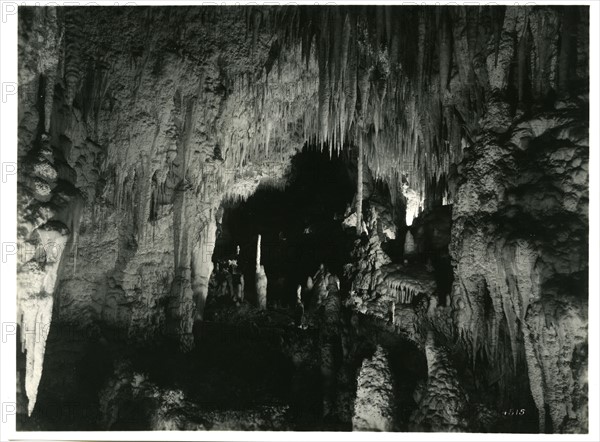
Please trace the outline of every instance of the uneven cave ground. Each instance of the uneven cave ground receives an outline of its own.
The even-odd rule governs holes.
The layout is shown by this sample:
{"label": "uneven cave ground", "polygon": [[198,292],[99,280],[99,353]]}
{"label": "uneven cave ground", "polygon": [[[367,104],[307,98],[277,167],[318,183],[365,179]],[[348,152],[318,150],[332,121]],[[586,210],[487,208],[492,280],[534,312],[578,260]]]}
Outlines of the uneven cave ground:
{"label": "uneven cave ground", "polygon": [[[391,399],[384,406],[390,409],[391,431],[411,431],[410,419],[417,409],[416,391],[426,383],[428,369],[424,349],[401,334],[389,321],[356,312],[343,303],[349,301],[348,267],[358,246],[370,243],[367,235],[357,236],[355,227],[343,222],[352,203],[356,180],[351,157],[342,153],[332,154],[309,146],[292,159],[289,181],[281,187],[263,186],[245,201],[225,201],[212,260],[214,264],[203,320],[194,324],[194,350],[182,354],[175,343],[163,339],[152,346],[125,345],[123,332],[100,324],[93,333],[56,321],[52,323],[36,408],[31,418],[22,422],[23,428],[61,430],[107,429],[116,430],[179,429],[303,430],[352,431],[359,376],[364,361],[373,358],[380,348],[384,349],[390,372],[387,378],[377,370],[369,382],[390,389]],[[425,242],[426,252],[409,256],[416,267],[433,266],[441,304],[452,282],[443,232],[449,232],[449,207],[443,207],[434,218],[439,231]],[[323,264],[329,273],[339,275],[341,303],[333,333],[327,330],[330,325],[322,307],[316,307],[317,290],[306,290],[306,278],[316,273]],[[269,278],[267,310],[258,310],[254,282],[257,234],[262,234],[262,260]],[[235,302],[225,277],[233,259],[236,264],[235,272],[245,275],[244,301]],[[395,264],[409,257],[402,241],[389,238],[380,244]],[[381,208],[381,201],[389,200],[389,191],[374,180],[368,184],[371,202]],[[295,320],[296,287],[302,286],[306,328],[297,327]],[[535,432],[537,421],[534,417],[527,421],[503,422],[514,431]],[[460,368],[461,377],[473,372],[463,355],[453,355],[453,363]],[[503,427],[498,422],[481,428],[487,431],[501,431]],[[416,297],[410,308],[419,309],[424,297]],[[531,407],[531,396],[526,394],[522,401]],[[415,228],[428,222],[417,218]],[[493,388],[479,393],[494,396]],[[477,382],[466,375],[465,384]]]}

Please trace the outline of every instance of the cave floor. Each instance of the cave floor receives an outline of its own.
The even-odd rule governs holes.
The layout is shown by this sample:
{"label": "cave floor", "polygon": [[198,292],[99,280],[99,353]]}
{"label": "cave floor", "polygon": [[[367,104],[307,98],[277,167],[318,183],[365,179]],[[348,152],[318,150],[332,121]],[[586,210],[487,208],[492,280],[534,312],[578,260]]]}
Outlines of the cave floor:
{"label": "cave floor", "polygon": [[[169,342],[152,348],[135,348],[87,336],[83,333],[66,333],[55,323],[48,342],[47,356],[37,405],[31,418],[22,420],[19,427],[23,430],[85,431],[106,429],[106,410],[102,408],[103,397],[118,365],[124,360],[131,361],[131,371],[152,382],[153,388],[162,392],[182,391],[185,396],[185,403],[194,415],[186,418],[202,423],[204,429],[222,429],[219,424],[231,426],[225,429],[320,430],[351,431],[352,401],[356,391],[356,374],[364,357],[374,353],[375,342],[383,335],[370,333],[362,339],[355,339],[344,360],[338,362],[337,401],[334,413],[323,417],[324,388],[319,362],[319,330],[313,313],[308,314],[308,329],[300,329],[293,324],[293,311],[286,307],[262,312],[247,305],[240,307],[231,306],[212,313],[219,321],[198,322],[194,329],[196,346],[190,353],[181,353]],[[407,419],[415,405],[410,395],[420,374],[427,373],[422,355],[416,349],[407,357],[406,348],[397,337],[387,335],[389,348],[393,349],[391,361],[400,382],[395,386],[401,398],[398,409],[398,431],[406,430]],[[114,430],[148,430],[153,426],[150,399],[146,398],[122,400],[110,428]],[[275,419],[269,413],[282,414]],[[350,377],[340,374],[350,371]]]}

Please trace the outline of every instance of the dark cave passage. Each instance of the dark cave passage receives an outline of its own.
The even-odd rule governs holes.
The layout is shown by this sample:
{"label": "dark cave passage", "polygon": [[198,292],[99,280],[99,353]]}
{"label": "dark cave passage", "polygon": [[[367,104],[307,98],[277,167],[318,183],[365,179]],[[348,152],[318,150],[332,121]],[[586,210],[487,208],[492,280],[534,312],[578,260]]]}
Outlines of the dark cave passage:
{"label": "dark cave passage", "polygon": [[[343,230],[341,223],[354,195],[356,178],[351,176],[347,152],[333,155],[307,145],[303,150],[292,159],[289,182],[285,188],[277,189],[269,187],[259,188],[247,201],[235,203],[225,202],[222,221],[217,237],[213,260],[223,268],[229,259],[237,259],[238,272],[244,273],[245,287],[251,299],[255,278],[257,235],[262,235],[262,249],[261,260],[268,278],[269,303],[291,306],[296,298],[296,286],[305,284],[308,276],[313,276],[322,263],[327,270],[337,275],[341,275],[352,248],[353,237]],[[215,294],[209,292],[208,309],[210,309],[210,297]],[[240,254],[236,257],[236,246],[240,247]]]}

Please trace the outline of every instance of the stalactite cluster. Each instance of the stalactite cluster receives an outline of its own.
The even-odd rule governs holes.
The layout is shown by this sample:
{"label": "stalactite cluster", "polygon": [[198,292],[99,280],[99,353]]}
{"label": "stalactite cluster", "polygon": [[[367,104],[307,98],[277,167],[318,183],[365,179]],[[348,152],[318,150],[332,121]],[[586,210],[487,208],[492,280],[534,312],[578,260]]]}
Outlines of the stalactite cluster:
{"label": "stalactite cluster", "polygon": [[[499,99],[514,107],[530,97],[541,102],[556,92],[564,94],[573,84],[572,52],[577,44],[570,28],[586,17],[556,9],[528,9],[496,7],[454,8],[401,8],[361,6],[356,7],[256,9],[251,12],[254,18],[250,25],[255,33],[266,28],[278,42],[278,63],[285,64],[284,58],[294,53],[299,44],[307,67],[316,64],[318,80],[317,102],[303,121],[305,139],[313,137],[324,149],[341,150],[346,145],[363,145],[368,165],[375,175],[391,182],[403,180],[422,197],[437,200],[447,196],[447,182],[450,165],[460,162],[464,150],[483,128],[481,120],[490,102]],[[564,17],[566,38],[561,41],[561,55],[557,59],[558,43]],[[303,95],[314,96],[315,90],[302,88]]]}
{"label": "stalactite cluster", "polygon": [[[451,72],[460,62],[452,52],[451,24],[447,15],[453,12],[440,10],[433,13],[407,8],[398,11],[393,8],[358,7],[337,8],[284,8],[258,13],[264,16],[257,26],[271,26],[282,41],[280,55],[292,50],[300,43],[307,66],[315,59],[318,72],[318,102],[308,121],[304,121],[305,132],[328,150],[341,150],[346,145],[364,145],[367,162],[374,173],[391,181],[404,178],[416,192],[424,195],[428,181],[442,179],[450,164],[460,160],[462,139],[466,139],[475,124],[473,115],[463,116],[453,101],[452,94],[460,94],[460,90],[447,90]],[[482,26],[477,20],[470,27]],[[439,62],[437,68],[432,61],[437,58]],[[464,82],[472,78],[472,73]]]}

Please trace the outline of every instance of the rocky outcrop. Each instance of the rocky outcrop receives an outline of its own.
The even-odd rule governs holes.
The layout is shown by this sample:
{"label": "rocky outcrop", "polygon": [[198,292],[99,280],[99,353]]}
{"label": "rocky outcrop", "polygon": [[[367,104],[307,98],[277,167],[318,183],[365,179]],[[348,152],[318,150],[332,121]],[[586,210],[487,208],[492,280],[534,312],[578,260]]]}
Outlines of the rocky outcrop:
{"label": "rocky outcrop", "polygon": [[[581,394],[586,382],[581,383],[579,362],[567,369],[579,349],[587,345],[586,275],[587,271],[587,133],[580,118],[567,111],[557,110],[528,121],[517,123],[510,129],[507,141],[503,142],[491,135],[482,138],[473,146],[471,158],[462,164],[464,180],[459,187],[458,198],[453,210],[453,233],[451,247],[455,264],[455,289],[452,302],[455,307],[455,323],[474,355],[481,351],[494,361],[503,335],[509,337],[511,347],[510,358],[500,364],[507,373],[512,371],[523,354],[527,361],[531,391],[538,408],[541,432],[545,429],[546,405],[551,409],[552,428],[561,432],[577,421],[580,428],[585,428],[587,420],[582,404],[587,402]],[[567,336],[568,340],[551,350],[553,344],[544,343],[544,336]]]}
{"label": "rocky outcrop", "polygon": [[353,431],[394,431],[394,405],[395,401],[392,375],[385,351],[379,346],[372,358],[364,360],[358,376],[357,388],[352,425]]}
{"label": "rocky outcrop", "polygon": [[451,363],[445,349],[435,344],[433,334],[429,333],[425,348],[428,370],[428,379],[423,391],[417,391],[416,396],[417,408],[410,418],[410,431],[460,432],[467,430],[467,395],[458,381],[458,375]]}
{"label": "rocky outcrop", "polygon": [[420,336],[419,324],[426,319],[419,320],[419,315],[423,314],[418,307],[423,299],[428,299],[437,293],[436,282],[432,272],[428,270],[421,263],[409,264],[408,262],[401,264],[392,263],[392,259],[383,249],[384,242],[392,239],[378,233],[382,230],[376,227],[379,218],[375,211],[368,220],[372,227],[364,238],[356,241],[352,254],[354,261],[345,267],[345,276],[352,284],[350,295],[345,301],[345,305],[349,307],[356,312],[381,319],[397,327],[397,331],[420,345],[423,341]]}
{"label": "rocky outcrop", "polygon": [[378,285],[382,284],[385,276],[382,269],[383,267],[391,264],[391,260],[389,256],[382,248],[382,242],[376,230],[372,230],[365,239],[356,240],[353,252],[353,263],[348,264],[345,269],[346,276],[352,283],[352,290],[361,293],[372,292]]}

